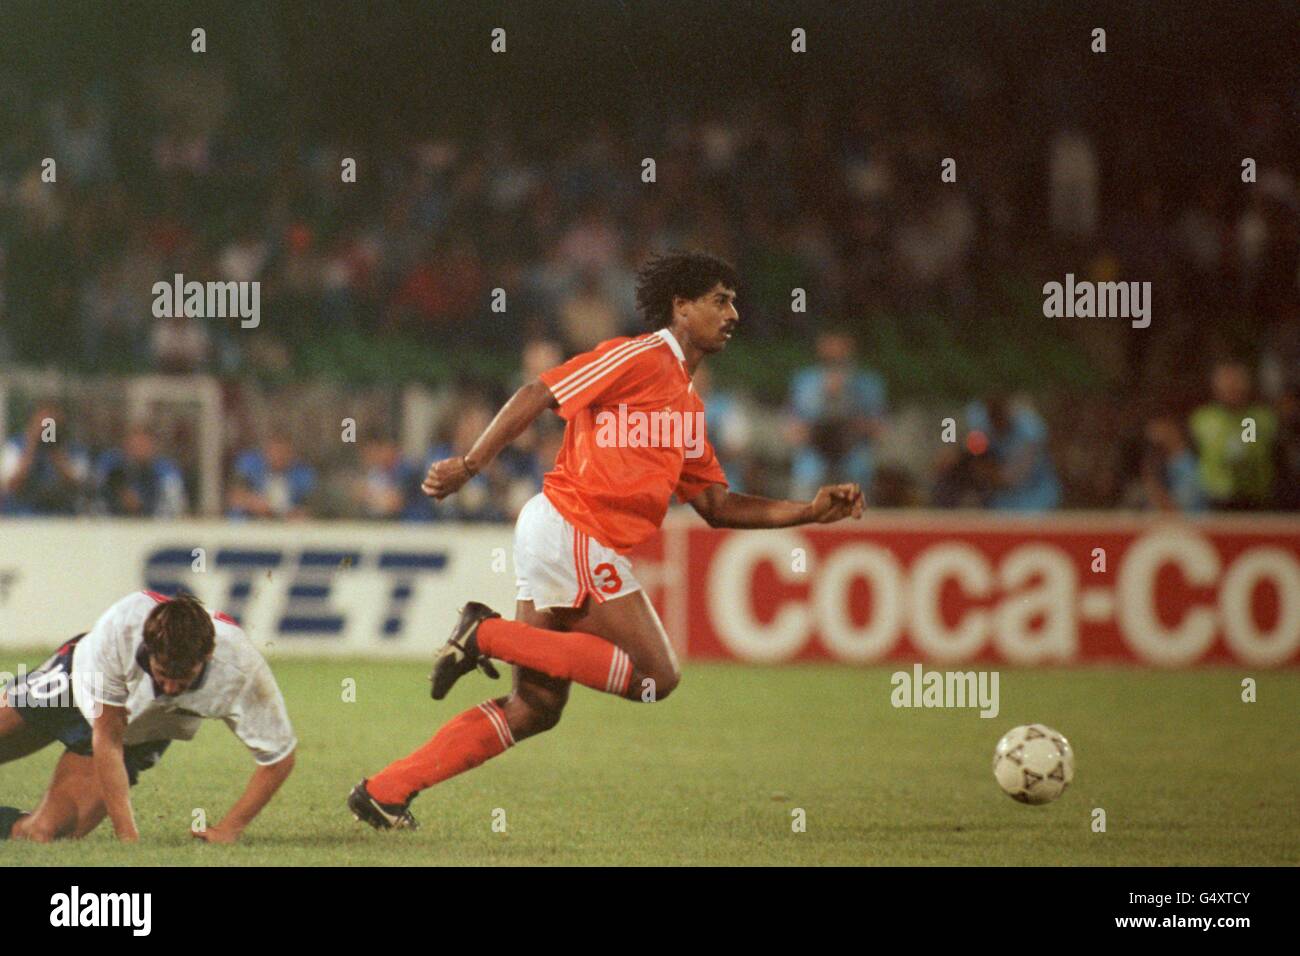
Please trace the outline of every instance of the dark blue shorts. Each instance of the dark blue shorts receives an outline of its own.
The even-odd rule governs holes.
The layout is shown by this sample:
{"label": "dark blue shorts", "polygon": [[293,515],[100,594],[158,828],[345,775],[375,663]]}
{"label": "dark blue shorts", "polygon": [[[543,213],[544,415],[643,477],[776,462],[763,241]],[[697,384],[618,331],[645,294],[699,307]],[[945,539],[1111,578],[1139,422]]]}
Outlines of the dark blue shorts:
{"label": "dark blue shorts", "polygon": [[[72,690],[72,651],[84,634],[69,641],[44,663],[4,689],[5,699],[4,705],[15,709],[26,724],[41,733],[64,744],[67,750],[82,756],[91,756],[93,736],[91,727],[73,701]],[[131,786],[137,783],[139,773],[154,766],[169,745],[170,740],[159,740],[124,746],[124,760]]]}

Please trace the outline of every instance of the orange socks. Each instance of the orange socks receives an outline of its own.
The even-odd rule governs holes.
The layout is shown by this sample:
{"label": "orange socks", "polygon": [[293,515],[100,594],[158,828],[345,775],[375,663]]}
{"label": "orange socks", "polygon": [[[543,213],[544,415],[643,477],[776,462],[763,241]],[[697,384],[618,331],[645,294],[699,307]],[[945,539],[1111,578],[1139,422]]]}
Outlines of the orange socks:
{"label": "orange socks", "polygon": [[368,780],[367,789],[374,798],[382,803],[402,804],[415,794],[453,776],[475,767],[506,750],[514,743],[502,707],[490,700],[460,714],[447,723],[424,745],[406,757],[396,761]]}
{"label": "orange socks", "polygon": [[[494,618],[480,623],[477,632],[478,647],[483,654],[609,693],[626,696],[632,676],[632,664],[629,656],[615,645],[595,635],[581,632],[561,632],[533,627],[522,622]],[[416,793],[472,768],[501,753],[514,744],[504,711],[491,699],[456,716],[421,747],[367,780],[367,789],[380,803],[403,804]]]}
{"label": "orange socks", "polygon": [[542,672],[556,678],[571,680],[596,690],[626,697],[632,674],[632,662],[626,653],[605,639],[585,632],[563,632],[538,628],[519,621],[492,618],[481,623],[476,631],[479,650],[485,655]]}

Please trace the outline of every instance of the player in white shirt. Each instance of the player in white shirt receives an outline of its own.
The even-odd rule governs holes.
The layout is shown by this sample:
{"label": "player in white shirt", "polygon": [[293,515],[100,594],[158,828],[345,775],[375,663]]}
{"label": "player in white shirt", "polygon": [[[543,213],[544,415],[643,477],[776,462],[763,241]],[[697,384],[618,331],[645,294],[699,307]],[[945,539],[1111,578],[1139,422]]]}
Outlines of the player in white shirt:
{"label": "player in white shirt", "polygon": [[209,842],[232,843],[280,788],[293,768],[296,741],[281,694],[269,666],[232,619],[210,611],[188,594],[174,599],[147,590],[122,598],[101,616],[91,631],[71,640],[39,667],[0,692],[0,764],[24,757],[57,740],[66,746],[49,788],[38,807],[28,814],[12,807],[0,807],[0,837],[44,842],[61,837],[82,838],[108,816],[119,840],[138,840],[129,794],[140,772],[154,765],[171,740],[191,740],[205,719],[221,719],[248,748],[257,765],[243,794],[220,822],[193,834]]}

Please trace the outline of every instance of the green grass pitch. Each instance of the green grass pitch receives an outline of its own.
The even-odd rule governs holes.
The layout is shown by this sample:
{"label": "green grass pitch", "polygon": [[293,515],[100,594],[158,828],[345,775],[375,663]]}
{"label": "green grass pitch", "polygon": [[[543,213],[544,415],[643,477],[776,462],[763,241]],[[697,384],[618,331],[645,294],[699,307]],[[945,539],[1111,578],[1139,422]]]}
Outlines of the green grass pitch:
{"label": "green grass pitch", "polygon": [[[177,743],[132,792],[142,839],[134,848],[115,844],[107,823],[83,842],[41,846],[0,842],[4,865],[456,865],[460,864],[1117,865],[1300,865],[1300,706],[1300,674],[1228,668],[1169,673],[1118,669],[1002,670],[1000,715],[982,720],[975,710],[894,709],[889,702],[891,667],[689,665],[677,694],[656,706],[632,704],[576,687],[560,727],[418,797],[413,808],[423,827],[415,832],[377,833],[353,820],[342,803],[353,782],[416,747],[453,714],[507,688],[475,674],[463,679],[447,702],[431,702],[421,664],[370,661],[278,661],[274,666],[300,738],[297,769],[279,796],[234,847],[206,847],[188,836],[192,810],[202,807],[215,822],[240,792],[252,763],[231,733],[214,721],[191,743]],[[1058,802],[1042,808],[1019,805],[999,792],[991,773],[992,746],[1014,724],[1045,722],[1068,736],[1077,754],[1075,783]],[[0,766],[0,803],[29,807],[40,797],[60,748],[57,744],[26,760]],[[1258,680],[1258,703],[1241,702],[1242,676]],[[1106,811],[1106,833],[1092,832],[1092,810]],[[344,679],[356,679],[356,702],[343,702]],[[792,830],[795,809],[806,812],[806,833]],[[497,810],[504,811],[505,833],[492,829]]]}

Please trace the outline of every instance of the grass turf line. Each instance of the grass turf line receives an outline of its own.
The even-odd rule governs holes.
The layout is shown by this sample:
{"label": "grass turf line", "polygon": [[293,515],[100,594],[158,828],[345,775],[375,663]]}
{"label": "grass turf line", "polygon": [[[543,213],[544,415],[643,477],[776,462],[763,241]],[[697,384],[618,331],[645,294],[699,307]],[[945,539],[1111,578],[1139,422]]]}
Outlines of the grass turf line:
{"label": "grass turf line", "polygon": [[[1300,772],[1300,740],[1295,733],[1300,673],[1224,668],[1177,672],[1107,669],[1001,670],[1001,714],[982,720],[975,710],[894,709],[889,675],[899,667],[690,665],[674,697],[655,706],[619,701],[576,686],[560,727],[420,796],[413,806],[421,831],[379,834],[353,820],[342,803],[353,782],[425,741],[447,718],[509,686],[471,674],[441,703],[429,701],[424,665],[397,662],[298,660],[273,664],[300,739],[297,768],[282,792],[234,847],[205,846],[188,835],[193,809],[202,807],[214,823],[240,793],[253,764],[237,740],[218,722],[208,723],[193,742],[177,742],[132,792],[142,841],[134,847],[116,845],[106,822],[85,841],[44,846],[0,842],[4,865],[416,865],[499,864],[1074,865],[1300,865],[1300,817],[1295,812]],[[1059,802],[1041,808],[1019,805],[999,792],[991,772],[992,747],[1007,728],[1037,720],[1067,734],[1076,751],[1077,779]],[[0,766],[0,803],[31,807],[42,793],[61,748],[57,744],[26,760]],[[1240,701],[1242,676],[1258,680],[1259,702]],[[1093,807],[1106,809],[1107,833],[1091,831]],[[356,680],[356,703],[343,702],[343,679]],[[792,832],[794,809],[806,811],[807,831]],[[493,811],[505,810],[506,833],[492,831]]]}

